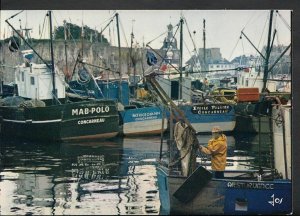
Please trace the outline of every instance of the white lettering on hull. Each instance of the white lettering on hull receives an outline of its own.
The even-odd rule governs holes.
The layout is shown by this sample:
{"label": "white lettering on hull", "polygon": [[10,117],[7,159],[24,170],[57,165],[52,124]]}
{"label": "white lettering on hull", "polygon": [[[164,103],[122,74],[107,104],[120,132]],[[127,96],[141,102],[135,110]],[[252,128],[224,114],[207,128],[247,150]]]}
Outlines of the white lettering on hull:
{"label": "white lettering on hull", "polygon": [[99,118],[95,119],[91,119],[85,120],[80,120],[78,121],[78,125],[83,125],[90,124],[101,123],[105,122],[105,119],[103,118]]}
{"label": "white lettering on hull", "polygon": [[71,114],[73,115],[71,116],[76,116],[92,114],[96,113],[98,114],[102,113],[106,113],[110,111],[110,107],[108,106],[104,106],[106,107],[98,107],[86,108],[72,109]]}
{"label": "white lettering on hull", "polygon": [[273,190],[274,188],[274,184],[270,183],[271,184],[267,183],[263,183],[251,182],[228,182],[227,185],[228,188],[237,188],[254,189],[260,189]]}

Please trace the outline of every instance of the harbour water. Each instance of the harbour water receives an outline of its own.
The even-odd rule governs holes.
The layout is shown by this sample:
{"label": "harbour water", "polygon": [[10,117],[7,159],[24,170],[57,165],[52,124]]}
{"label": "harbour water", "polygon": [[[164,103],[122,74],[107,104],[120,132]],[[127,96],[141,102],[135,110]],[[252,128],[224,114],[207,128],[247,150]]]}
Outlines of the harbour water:
{"label": "harbour water", "polygon": [[[1,140],[0,185],[0,215],[120,215],[133,214],[140,215],[161,214],[156,172],[157,159],[159,158],[160,142],[160,137],[144,137],[140,138],[117,138],[107,141],[96,141],[81,143],[33,143]],[[262,168],[267,169],[271,167],[270,163],[271,159],[269,134],[254,135],[250,134],[228,135],[228,153],[227,168],[241,170]],[[200,144],[206,145],[210,135],[198,135]],[[196,161],[210,165],[209,161],[200,154]],[[167,145],[163,144],[163,152],[167,151]]]}

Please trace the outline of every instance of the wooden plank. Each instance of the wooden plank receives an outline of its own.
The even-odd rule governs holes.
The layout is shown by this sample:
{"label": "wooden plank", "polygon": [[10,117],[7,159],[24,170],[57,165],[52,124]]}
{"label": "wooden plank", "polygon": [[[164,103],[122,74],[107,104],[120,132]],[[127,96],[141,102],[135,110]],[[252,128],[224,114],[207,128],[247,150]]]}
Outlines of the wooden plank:
{"label": "wooden plank", "polygon": [[173,196],[180,201],[184,203],[187,203],[191,201],[198,193],[201,189],[205,187],[212,177],[212,173],[207,170],[204,167],[200,166],[183,182],[183,184],[174,192]]}

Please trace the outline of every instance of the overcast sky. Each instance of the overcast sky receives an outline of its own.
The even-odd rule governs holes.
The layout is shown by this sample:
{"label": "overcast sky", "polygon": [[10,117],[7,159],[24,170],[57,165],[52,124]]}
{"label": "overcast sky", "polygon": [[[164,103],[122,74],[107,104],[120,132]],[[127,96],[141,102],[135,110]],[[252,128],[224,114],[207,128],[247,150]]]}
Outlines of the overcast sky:
{"label": "overcast sky", "polygon": [[[185,18],[188,24],[183,27],[184,37],[184,61],[188,60],[190,57],[194,48],[191,37],[189,36],[188,29],[190,30],[191,34],[197,48],[203,48],[203,19],[206,19],[206,48],[218,47],[221,49],[222,57],[231,60],[235,57],[244,54],[248,55],[250,54],[257,55],[256,51],[244,37],[240,39],[241,32],[242,30],[259,50],[265,45],[267,41],[268,23],[270,15],[270,11],[264,10],[119,10],[121,25],[121,46],[130,46],[130,34],[133,28],[135,39],[141,45],[149,42],[156,38],[150,45],[153,48],[160,48],[166,34],[158,38],[156,37],[167,31],[167,25],[171,23],[174,27],[179,21],[182,14]],[[104,28],[115,11],[101,10],[53,10],[53,26],[63,25],[63,20],[79,25],[86,25],[93,29],[95,28],[99,31]],[[32,28],[31,37],[36,38],[40,38],[39,31],[43,25],[45,17],[47,11],[41,10],[26,10],[9,21],[18,29],[20,26],[20,18],[22,27]],[[277,30],[277,36],[274,41],[275,45],[280,44],[289,45],[291,41],[291,11],[287,10],[280,10],[278,15],[274,10],[273,25]],[[4,33],[7,37],[11,35],[11,31],[5,21],[8,18],[19,11],[8,10],[10,11],[1,10],[1,31],[0,36],[2,40]],[[110,26],[112,38],[112,44],[117,46],[116,30],[115,21]],[[103,32],[107,39],[110,39],[108,29]],[[48,28],[47,30],[42,37],[48,37]],[[179,48],[179,32],[178,30],[177,37]],[[176,27],[173,28],[175,33]],[[194,30],[197,33],[193,34]]]}

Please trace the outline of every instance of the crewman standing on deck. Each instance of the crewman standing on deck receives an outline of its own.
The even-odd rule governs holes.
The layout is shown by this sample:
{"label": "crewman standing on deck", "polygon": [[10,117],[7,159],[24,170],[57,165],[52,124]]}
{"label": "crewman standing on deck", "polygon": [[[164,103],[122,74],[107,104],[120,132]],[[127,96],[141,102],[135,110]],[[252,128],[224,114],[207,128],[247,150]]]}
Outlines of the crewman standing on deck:
{"label": "crewman standing on deck", "polygon": [[212,129],[212,137],[213,138],[208,141],[208,145],[209,146],[205,147],[201,145],[199,147],[200,151],[208,155],[211,155],[211,165],[213,173],[215,178],[224,178],[224,171],[226,166],[227,150],[227,138],[222,132],[220,127],[215,125]]}

